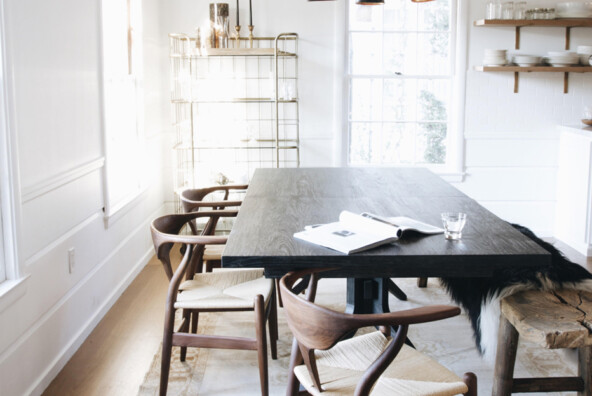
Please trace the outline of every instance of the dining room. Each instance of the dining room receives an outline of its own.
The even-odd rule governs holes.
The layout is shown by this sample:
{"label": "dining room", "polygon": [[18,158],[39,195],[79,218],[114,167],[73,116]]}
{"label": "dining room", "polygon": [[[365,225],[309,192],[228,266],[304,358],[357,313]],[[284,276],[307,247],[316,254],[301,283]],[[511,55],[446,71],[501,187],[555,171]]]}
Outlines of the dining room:
{"label": "dining room", "polygon": [[[292,344],[299,323],[287,311],[305,300],[299,293],[308,285],[310,302],[350,315],[395,315],[399,311],[416,310],[423,321],[438,316],[434,323],[404,322],[392,329],[390,348],[426,356],[450,372],[462,392],[505,394],[500,388],[533,389],[548,383],[572,393],[591,385],[579,371],[587,365],[556,350],[592,345],[591,337],[580,337],[568,347],[555,341],[542,347],[524,340],[513,354],[481,343],[498,337],[500,318],[510,320],[506,339],[528,338],[524,329],[493,299],[495,322],[478,322],[486,315],[470,301],[476,289],[502,297],[514,285],[548,291],[568,282],[577,290],[586,290],[592,245],[592,3],[585,0],[529,0],[522,2],[491,0],[232,0],[217,2],[198,0],[27,0],[0,0],[0,315],[0,395],[155,395],[167,384],[169,395],[284,395],[297,379],[303,387],[320,387],[300,344]],[[433,234],[401,230],[401,234],[365,251],[344,253],[303,235],[341,221],[343,211],[398,228],[401,215],[436,229]],[[227,297],[219,313],[206,304],[192,307],[174,299],[195,292],[180,279],[190,273],[214,279],[259,271],[264,305],[231,305]],[[286,272],[332,268],[306,279],[294,291]],[[462,214],[463,228],[451,235],[442,213]],[[512,370],[517,377],[561,377],[531,385],[512,380]],[[476,386],[469,380],[462,386],[464,373],[475,373]],[[170,225],[183,219],[187,225],[180,230]],[[339,239],[351,236],[341,223]],[[439,313],[421,311],[439,305]],[[321,381],[331,370],[320,370]]]}

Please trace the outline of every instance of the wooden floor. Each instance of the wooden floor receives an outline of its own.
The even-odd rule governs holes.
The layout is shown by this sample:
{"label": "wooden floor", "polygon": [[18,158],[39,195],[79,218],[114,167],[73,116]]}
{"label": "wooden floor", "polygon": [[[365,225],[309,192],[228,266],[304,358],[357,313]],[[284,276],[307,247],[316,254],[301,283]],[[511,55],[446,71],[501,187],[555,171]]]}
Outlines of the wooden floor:
{"label": "wooden floor", "polygon": [[161,265],[154,257],[141,272],[119,299],[43,394],[48,395],[107,396],[136,395],[155,353],[159,347],[162,338],[164,314],[164,305],[168,282]]}
{"label": "wooden floor", "polygon": [[[136,395],[155,353],[160,345],[162,335],[164,314],[164,304],[168,282],[160,263],[154,257],[128,288],[42,395],[112,396],[125,395]],[[586,266],[588,270],[592,271],[592,259],[588,259],[564,245],[557,245],[572,261]]]}

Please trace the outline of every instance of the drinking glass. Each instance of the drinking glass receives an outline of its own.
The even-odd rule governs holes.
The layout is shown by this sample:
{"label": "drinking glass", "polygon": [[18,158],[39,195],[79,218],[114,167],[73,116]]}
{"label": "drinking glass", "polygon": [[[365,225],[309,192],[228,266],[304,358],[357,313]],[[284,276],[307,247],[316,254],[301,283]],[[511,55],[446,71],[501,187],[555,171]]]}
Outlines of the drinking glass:
{"label": "drinking glass", "polygon": [[496,19],[496,4],[494,1],[490,1],[486,4],[486,8],[485,19],[488,20]]}
{"label": "drinking glass", "polygon": [[526,19],[526,5],[527,3],[523,1],[516,3],[514,9],[514,19],[520,20],[525,19]]}
{"label": "drinking glass", "polygon": [[502,19],[507,19],[505,20],[514,19],[514,3],[510,1],[502,3]]}
{"label": "drinking glass", "polygon": [[466,214],[459,212],[443,212],[441,216],[445,231],[444,235],[446,239],[451,240],[457,240],[461,239],[462,235],[462,230],[466,222]]}

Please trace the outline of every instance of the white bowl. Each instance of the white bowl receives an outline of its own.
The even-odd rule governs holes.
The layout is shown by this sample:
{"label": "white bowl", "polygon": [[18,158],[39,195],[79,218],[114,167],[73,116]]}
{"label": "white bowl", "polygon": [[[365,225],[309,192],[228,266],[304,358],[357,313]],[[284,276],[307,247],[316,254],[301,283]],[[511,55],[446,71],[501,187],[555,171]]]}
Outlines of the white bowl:
{"label": "white bowl", "polygon": [[516,63],[526,63],[535,64],[540,62],[542,57],[538,56],[526,55],[514,55],[513,60]]}
{"label": "white bowl", "polygon": [[592,57],[592,55],[590,54],[581,54],[580,57],[580,62],[582,65],[586,65],[590,64],[590,60]]}
{"label": "white bowl", "polygon": [[485,56],[505,56],[508,50],[486,49],[484,51]]}
{"label": "white bowl", "polygon": [[592,45],[581,45],[577,47],[577,53],[580,54],[588,54],[592,55]]}
{"label": "white bowl", "polygon": [[554,67],[569,67],[574,65],[571,63],[564,63],[554,62],[550,62],[550,65]]}
{"label": "white bowl", "polygon": [[548,51],[547,56],[551,57],[554,56],[568,57],[571,56],[576,57],[578,56],[577,52],[569,51]]}
{"label": "white bowl", "polygon": [[580,59],[579,57],[549,57],[547,58],[551,61],[566,63],[579,63]]}
{"label": "white bowl", "polygon": [[592,17],[592,2],[562,2],[556,4],[556,13],[557,17],[562,18],[585,18]]}

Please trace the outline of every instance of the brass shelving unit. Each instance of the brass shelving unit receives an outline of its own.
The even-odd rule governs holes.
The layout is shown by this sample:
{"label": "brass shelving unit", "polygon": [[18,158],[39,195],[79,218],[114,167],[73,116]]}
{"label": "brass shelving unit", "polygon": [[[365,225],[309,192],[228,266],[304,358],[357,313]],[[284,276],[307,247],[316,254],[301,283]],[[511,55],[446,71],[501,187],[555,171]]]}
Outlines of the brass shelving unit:
{"label": "brass shelving unit", "polygon": [[175,155],[175,191],[214,184],[218,179],[238,183],[248,182],[255,169],[261,167],[296,167],[300,166],[299,139],[298,57],[298,35],[294,33],[283,33],[275,37],[262,37],[229,39],[229,48],[197,48],[197,38],[183,34],[170,34],[171,102],[176,138],[173,148]]}
{"label": "brass shelving unit", "polygon": [[[592,27],[592,18],[560,18],[559,19],[521,20],[503,20],[499,19],[487,20],[483,19],[474,21],[474,26],[479,27],[515,27],[515,49],[520,49],[520,37],[521,28],[534,26],[549,27],[558,27],[565,28],[565,49],[569,51],[571,44],[571,29],[577,27]],[[579,66],[557,67],[544,65],[527,67],[513,66],[475,66],[475,71],[488,72],[514,72],[514,93],[518,93],[519,85],[519,73],[524,72],[564,72],[564,93],[568,93],[569,83],[569,73],[587,73],[592,72],[592,66]]]}

